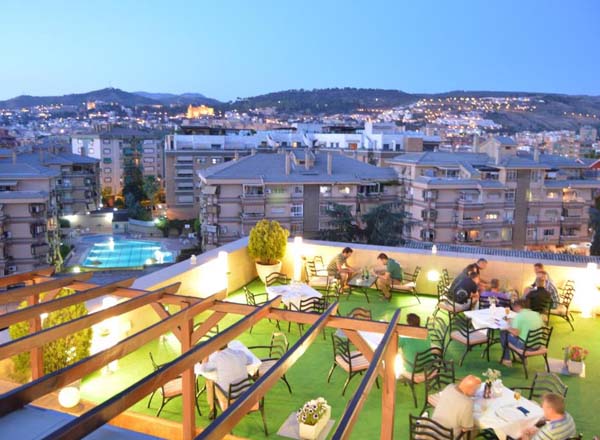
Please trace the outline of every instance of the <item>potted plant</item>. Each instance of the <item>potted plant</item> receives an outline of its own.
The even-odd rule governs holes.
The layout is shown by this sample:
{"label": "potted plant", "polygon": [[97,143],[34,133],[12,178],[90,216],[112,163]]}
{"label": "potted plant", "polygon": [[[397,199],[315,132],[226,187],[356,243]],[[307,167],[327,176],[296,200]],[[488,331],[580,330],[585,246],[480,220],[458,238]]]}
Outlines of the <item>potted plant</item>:
{"label": "potted plant", "polygon": [[248,245],[248,252],[250,256],[255,259],[257,272],[260,279],[265,282],[267,276],[271,273],[281,271],[281,260],[285,254],[289,231],[285,229],[276,221],[270,221],[265,219],[258,222],[250,231]]}
{"label": "potted plant", "polygon": [[316,440],[329,421],[331,416],[331,407],[324,398],[320,397],[316,399],[306,402],[303,406],[297,413],[297,419],[299,426],[299,436],[301,439]]}
{"label": "potted plant", "polygon": [[589,353],[588,349],[578,346],[567,346],[568,352],[567,365],[569,373],[576,375],[581,375],[583,371],[584,366],[584,362],[583,362]]}
{"label": "potted plant", "polygon": [[502,382],[500,379],[502,373],[498,370],[489,368],[481,374],[486,378],[484,388],[484,398],[490,398],[501,394],[502,386]]}

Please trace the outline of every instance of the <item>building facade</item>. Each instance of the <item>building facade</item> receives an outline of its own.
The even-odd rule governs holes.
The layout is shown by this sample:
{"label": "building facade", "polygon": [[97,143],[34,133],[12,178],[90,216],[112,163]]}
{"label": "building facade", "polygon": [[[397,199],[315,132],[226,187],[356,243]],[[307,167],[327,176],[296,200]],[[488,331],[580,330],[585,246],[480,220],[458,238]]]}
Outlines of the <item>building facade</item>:
{"label": "building facade", "polygon": [[381,203],[397,203],[397,177],[392,169],[372,166],[335,152],[315,152],[307,149],[274,153],[259,153],[197,171],[195,189],[200,208],[200,218],[202,225],[202,235],[205,248],[209,248],[232,241],[248,234],[251,228],[261,219],[277,220],[294,235],[302,235],[306,237],[317,237],[319,230],[327,228],[330,220],[328,210],[335,203],[347,206],[354,216]]}
{"label": "building facade", "polygon": [[405,154],[394,159],[391,164],[398,173],[401,183],[405,209],[409,219],[404,232],[406,239],[442,243],[466,243],[494,247],[556,250],[590,241],[588,208],[600,193],[600,183],[597,172],[591,168],[589,162],[555,155],[520,153],[513,139],[497,137],[484,142],[477,153],[459,153],[429,152]]}

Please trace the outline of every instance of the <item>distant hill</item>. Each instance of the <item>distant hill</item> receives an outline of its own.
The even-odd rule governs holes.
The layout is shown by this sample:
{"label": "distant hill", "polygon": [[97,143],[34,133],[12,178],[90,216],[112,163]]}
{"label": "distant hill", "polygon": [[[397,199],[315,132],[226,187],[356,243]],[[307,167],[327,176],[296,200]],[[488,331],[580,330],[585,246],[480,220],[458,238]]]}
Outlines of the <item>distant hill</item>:
{"label": "distant hill", "polygon": [[[299,114],[318,115],[351,114],[363,108],[376,109],[387,109],[399,106],[405,106],[422,99],[432,99],[454,97],[527,97],[535,102],[536,109],[530,112],[500,111],[487,113],[486,117],[502,124],[505,131],[578,129],[582,124],[589,124],[600,127],[600,96],[554,94],[531,92],[489,91],[467,91],[459,90],[436,94],[412,94],[396,90],[343,88],[305,90],[300,89],[277,92],[246,98],[240,98],[223,106],[223,109],[236,109],[242,111],[255,108],[272,107],[278,114],[289,115]],[[584,116],[596,114],[597,118]]]}
{"label": "distant hill", "polygon": [[190,93],[179,95],[164,93],[128,92],[115,88],[106,88],[102,89],[78,94],[71,94],[59,96],[37,96],[23,95],[0,102],[0,108],[7,108],[14,109],[44,105],[60,104],[63,105],[80,105],[88,101],[101,101],[109,103],[112,102],[128,107],[159,104],[170,105],[206,104],[213,105],[219,104],[219,101],[204,96],[200,94]]}

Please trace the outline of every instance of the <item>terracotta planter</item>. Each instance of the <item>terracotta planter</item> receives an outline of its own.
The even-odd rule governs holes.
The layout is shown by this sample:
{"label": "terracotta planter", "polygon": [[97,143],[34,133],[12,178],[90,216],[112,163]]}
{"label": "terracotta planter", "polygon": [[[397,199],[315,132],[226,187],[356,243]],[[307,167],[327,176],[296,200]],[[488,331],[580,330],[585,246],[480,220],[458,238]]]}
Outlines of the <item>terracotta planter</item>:
{"label": "terracotta planter", "polygon": [[282,264],[283,263],[279,262],[273,265],[266,265],[256,262],[256,267],[257,273],[259,277],[263,283],[266,283],[266,277],[270,274],[274,272],[280,272],[281,270]]}
{"label": "terracotta planter", "polygon": [[314,425],[309,425],[299,422],[299,435],[300,439],[307,440],[316,440],[319,436],[322,431],[326,426],[331,417],[331,408],[329,405],[325,405],[326,411],[322,418]]}

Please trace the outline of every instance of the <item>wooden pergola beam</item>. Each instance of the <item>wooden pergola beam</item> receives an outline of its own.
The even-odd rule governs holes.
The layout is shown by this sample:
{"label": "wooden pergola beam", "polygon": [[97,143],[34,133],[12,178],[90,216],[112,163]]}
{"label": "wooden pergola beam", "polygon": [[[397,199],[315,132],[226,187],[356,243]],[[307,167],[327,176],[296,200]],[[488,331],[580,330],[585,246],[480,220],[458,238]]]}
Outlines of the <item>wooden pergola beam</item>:
{"label": "wooden pergola beam", "polygon": [[[346,317],[332,316],[327,322],[326,327],[345,330],[367,331],[379,333],[385,333],[388,326],[388,322],[375,321],[356,319]],[[268,318],[291,322],[307,324],[312,324],[318,319],[319,315],[308,313],[279,309],[271,309]],[[211,310],[240,315],[246,315],[254,310],[254,306],[243,304],[221,301],[217,301]],[[400,336],[421,339],[427,339],[427,329],[420,327],[414,327],[402,324],[396,325],[396,333]]]}
{"label": "wooden pergola beam", "polygon": [[175,283],[171,285],[132,299],[122,302],[116,305],[89,315],[84,316],[56,326],[33,333],[13,341],[0,345],[0,359],[4,359],[11,356],[18,354],[24,351],[29,351],[36,347],[39,347],[48,342],[88,328],[95,324],[103,321],[106,319],[123,314],[154,302],[160,299],[164,292],[168,292],[172,293],[176,292],[181,283]]}
{"label": "wooden pergola beam", "polygon": [[30,285],[24,287],[8,290],[9,291],[0,292],[0,304],[4,304],[23,301],[23,300],[32,295],[47,292],[64,287],[76,282],[88,280],[92,275],[92,273],[82,273],[62,278],[54,278],[44,282]]}
{"label": "wooden pergola beam", "polygon": [[264,396],[285,373],[305,352],[315,339],[319,336],[319,332],[326,326],[327,320],[336,313],[338,306],[337,302],[330,306],[322,315],[315,315],[317,319],[298,341],[261,377],[245,392],[240,396],[195,439],[215,440],[224,438],[235,426]]}
{"label": "wooden pergola beam", "polygon": [[[49,313],[53,311],[58,310],[102,296],[109,294],[116,294],[118,288],[130,286],[134,280],[132,277],[131,279],[124,280],[82,291],[60,298],[43,302],[21,309],[0,316],[0,328],[4,328],[16,323],[39,316],[43,313]],[[48,283],[36,285],[36,287],[41,286]],[[140,293],[144,293],[142,290]]]}
{"label": "wooden pergola beam", "polygon": [[200,301],[187,308],[176,313],[164,320],[156,323],[139,332],[124,339],[113,346],[88,357],[67,367],[56,371],[8,392],[0,396],[0,417],[5,415],[45,395],[98,370],[113,361],[120,359],[180,325],[187,320],[193,319],[197,315],[209,309],[221,295],[215,294]]}
{"label": "wooden pergola beam", "polygon": [[35,269],[31,271],[12,275],[4,276],[0,279],[0,287],[4,287],[21,282],[28,281],[32,281],[36,278],[46,278],[50,277],[54,274],[55,268],[52,266],[47,266],[49,267]]}
{"label": "wooden pergola beam", "polygon": [[193,331],[192,336],[192,344],[195,344],[215,326],[224,318],[227,314],[223,312],[213,312],[203,323],[199,325],[197,329]]}
{"label": "wooden pergola beam", "polygon": [[279,296],[255,308],[248,316],[229,327],[221,333],[206,341],[197,345],[176,359],[130,386],[126,389],[70,422],[47,435],[43,440],[69,440],[75,438],[82,438],[95,430],[167,382],[177,377],[185,371],[193,367],[199,361],[207,357],[263,319],[267,317],[271,308],[279,306],[282,300]]}
{"label": "wooden pergola beam", "polygon": [[[338,423],[337,428],[332,437],[332,440],[345,440],[349,438],[355,423],[373,385],[378,375],[378,371],[381,367],[382,361],[390,345],[396,340],[396,345],[390,348],[397,350],[397,334],[396,329],[400,314],[400,309],[397,309],[389,323],[381,341],[374,353],[373,358],[365,374],[353,396],[349,402],[343,415]],[[385,373],[386,377],[391,374],[394,379],[394,363],[392,360],[391,365],[386,365]],[[389,420],[382,419],[382,425],[389,423]],[[393,419],[392,425],[389,429],[393,430]],[[393,437],[385,437],[390,439]],[[382,433],[384,428],[382,427]]]}

